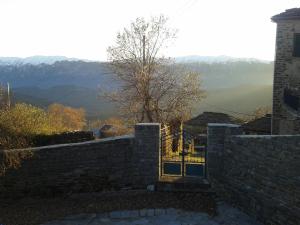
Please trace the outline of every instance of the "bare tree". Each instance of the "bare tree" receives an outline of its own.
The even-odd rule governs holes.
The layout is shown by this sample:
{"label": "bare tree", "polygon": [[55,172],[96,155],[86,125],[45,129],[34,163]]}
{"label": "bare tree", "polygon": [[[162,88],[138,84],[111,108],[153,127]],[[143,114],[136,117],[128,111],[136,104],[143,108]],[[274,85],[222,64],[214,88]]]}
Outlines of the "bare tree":
{"label": "bare tree", "polygon": [[109,91],[103,92],[105,97],[118,104],[123,115],[137,122],[167,122],[176,119],[181,120],[189,114],[196,103],[200,100],[203,95],[199,74],[195,73],[187,73],[184,69],[174,65],[171,59],[164,57],[162,53],[173,41],[176,37],[176,30],[167,27],[167,18],[163,16],[151,18],[149,22],[142,18],[138,18],[133,22],[129,28],[124,28],[123,32],[118,33],[115,45],[108,48],[108,57],[110,61],[111,68],[120,86],[117,90],[113,92]]}

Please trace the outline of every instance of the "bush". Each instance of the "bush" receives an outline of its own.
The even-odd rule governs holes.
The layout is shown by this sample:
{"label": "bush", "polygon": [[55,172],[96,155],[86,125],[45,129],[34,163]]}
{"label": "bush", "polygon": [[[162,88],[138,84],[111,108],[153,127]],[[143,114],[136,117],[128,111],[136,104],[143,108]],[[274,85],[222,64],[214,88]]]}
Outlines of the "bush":
{"label": "bush", "polygon": [[[38,138],[42,138],[44,140],[53,140],[50,135],[58,134],[63,132],[72,131],[76,129],[81,129],[85,124],[84,110],[80,109],[76,109],[57,104],[50,106],[48,112],[42,109],[28,104],[21,103],[16,105],[10,109],[0,110],[0,149],[25,148],[25,147],[36,146],[37,143],[42,143],[43,141],[39,141]],[[54,142],[56,141],[44,141],[45,143]],[[64,138],[65,141],[68,138]]]}
{"label": "bush", "polygon": [[81,108],[77,109],[59,104],[55,103],[49,106],[47,111],[51,122],[52,127],[56,127],[58,130],[63,131],[67,131],[82,130],[86,123],[85,117],[85,113],[84,109]]}
{"label": "bush", "polygon": [[89,131],[78,131],[74,132],[67,132],[59,134],[45,135],[38,135],[34,137],[33,136],[32,143],[35,146],[41,146],[58,144],[69,143],[74,143],[87,141],[94,140],[93,132]]}

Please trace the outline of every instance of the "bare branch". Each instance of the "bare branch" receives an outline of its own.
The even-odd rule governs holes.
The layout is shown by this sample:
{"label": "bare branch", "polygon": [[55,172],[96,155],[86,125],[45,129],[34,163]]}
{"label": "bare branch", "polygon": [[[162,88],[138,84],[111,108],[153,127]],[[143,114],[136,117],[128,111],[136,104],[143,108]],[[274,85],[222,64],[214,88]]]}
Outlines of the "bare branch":
{"label": "bare branch", "polygon": [[[193,73],[189,73],[184,69],[173,63],[170,59],[163,56],[163,52],[176,37],[176,30],[167,27],[168,18],[161,16],[152,18],[149,23],[143,18],[137,18],[135,22],[131,23],[129,29],[125,28],[122,33],[118,34],[115,46],[110,46],[107,51],[110,62],[110,67],[120,84],[118,89],[113,92],[109,91],[103,92],[102,96],[109,100],[118,104],[123,115],[137,122],[166,122],[176,119],[183,119],[186,115],[190,113],[196,102],[200,100],[204,96],[201,87],[201,83],[199,74]],[[143,51],[143,36],[145,36],[145,48]],[[143,59],[143,52],[145,52],[145,59]]]}

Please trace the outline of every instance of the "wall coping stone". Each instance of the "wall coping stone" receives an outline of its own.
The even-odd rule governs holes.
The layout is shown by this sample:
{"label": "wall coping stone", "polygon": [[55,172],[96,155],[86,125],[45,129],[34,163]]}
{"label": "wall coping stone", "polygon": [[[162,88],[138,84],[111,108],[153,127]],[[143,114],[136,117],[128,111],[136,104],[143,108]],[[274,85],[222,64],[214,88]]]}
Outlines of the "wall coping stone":
{"label": "wall coping stone", "polygon": [[37,151],[45,149],[54,149],[64,147],[74,147],[89,144],[103,143],[112,141],[121,140],[127,140],[135,138],[133,134],[130,135],[126,135],[113,137],[105,138],[104,139],[88,141],[76,143],[59,144],[53,145],[44,146],[28,148],[18,149],[12,149],[0,150],[0,152],[7,151],[22,151],[24,150]]}
{"label": "wall coping stone", "polygon": [[218,126],[223,127],[240,127],[240,125],[235,124],[231,124],[227,123],[229,124],[225,123],[208,123],[208,126],[214,127]]}
{"label": "wall coping stone", "polygon": [[256,138],[265,139],[280,138],[289,138],[287,137],[294,138],[298,138],[296,137],[300,138],[300,135],[231,135],[232,137],[245,138]]}

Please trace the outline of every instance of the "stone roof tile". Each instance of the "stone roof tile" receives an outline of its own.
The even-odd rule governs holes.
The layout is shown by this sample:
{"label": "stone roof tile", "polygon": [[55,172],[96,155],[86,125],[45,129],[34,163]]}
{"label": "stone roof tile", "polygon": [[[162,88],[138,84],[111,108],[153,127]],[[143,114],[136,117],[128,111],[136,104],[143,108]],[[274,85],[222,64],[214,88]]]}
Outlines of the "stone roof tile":
{"label": "stone roof tile", "polygon": [[266,115],[260,118],[255,119],[247,123],[242,125],[243,130],[247,132],[251,132],[263,134],[270,134],[271,132],[271,114],[266,114]]}
{"label": "stone roof tile", "polygon": [[273,20],[271,21],[278,22],[284,20],[300,20],[300,8],[294,8],[290,9],[287,9],[286,11],[279,14],[275,15],[271,18]]}

